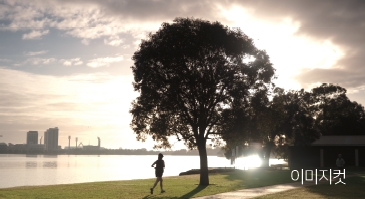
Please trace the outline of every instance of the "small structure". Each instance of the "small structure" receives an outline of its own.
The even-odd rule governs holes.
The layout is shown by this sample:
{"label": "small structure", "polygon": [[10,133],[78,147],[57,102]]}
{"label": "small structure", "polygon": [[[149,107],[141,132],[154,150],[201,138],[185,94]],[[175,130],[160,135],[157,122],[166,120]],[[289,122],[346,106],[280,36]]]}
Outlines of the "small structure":
{"label": "small structure", "polygon": [[293,146],[289,147],[289,155],[288,162],[291,169],[299,168],[314,167],[336,167],[335,163],[339,153],[341,154],[345,161],[345,166],[365,166],[365,136],[323,136],[317,140],[310,146]]}
{"label": "small structure", "polygon": [[83,150],[90,151],[99,151],[100,149],[100,144],[101,142],[100,137],[97,137],[98,141],[98,145],[97,146],[87,145],[84,146],[83,144]]}

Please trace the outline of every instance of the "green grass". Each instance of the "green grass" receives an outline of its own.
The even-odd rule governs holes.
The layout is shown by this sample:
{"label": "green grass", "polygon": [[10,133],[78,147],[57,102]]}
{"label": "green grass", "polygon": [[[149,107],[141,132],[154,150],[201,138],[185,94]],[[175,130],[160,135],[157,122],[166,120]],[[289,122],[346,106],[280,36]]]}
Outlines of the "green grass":
{"label": "green grass", "polygon": [[259,187],[292,182],[290,175],[290,171],[280,171],[251,170],[247,171],[237,171],[228,173],[216,174],[210,174],[210,186],[198,186],[199,180],[199,175],[195,175],[171,177],[164,177],[164,189],[167,191],[161,195],[159,185],[155,188],[155,192],[152,196],[149,192],[149,188],[153,185],[155,179],[134,180],[124,181],[98,182],[63,185],[39,186],[21,187],[0,189],[0,198],[48,198],[52,199],[61,198],[111,198],[136,199],[141,198],[188,198],[209,195],[241,189]]}
{"label": "green grass", "polygon": [[306,187],[296,189],[288,191],[276,193],[254,198],[257,199],[276,199],[303,198],[310,199],[314,198],[319,199],[329,198],[334,199],[346,199],[350,198],[353,199],[359,198],[363,199],[365,196],[365,175],[353,177],[343,180],[347,185],[339,184],[335,185],[325,184],[317,185]]}
{"label": "green grass", "polygon": [[[164,177],[164,189],[167,191],[161,195],[159,185],[155,188],[155,192],[152,196],[148,191],[156,179],[150,179],[121,181],[99,182],[62,185],[20,187],[0,189],[0,198],[44,198],[55,199],[60,198],[64,199],[75,198],[121,198],[125,199],[168,198],[189,198],[209,195],[242,189],[252,188],[293,182],[290,176],[291,171],[257,170],[250,170],[248,171],[236,171],[228,173],[214,174],[210,174],[210,186],[198,186],[199,180],[199,175],[195,175],[168,177]],[[346,176],[357,173],[363,177],[346,178],[345,185],[319,185],[303,188],[266,196],[260,198],[320,198],[354,198],[365,195],[365,172],[361,170],[350,172],[346,171]]]}

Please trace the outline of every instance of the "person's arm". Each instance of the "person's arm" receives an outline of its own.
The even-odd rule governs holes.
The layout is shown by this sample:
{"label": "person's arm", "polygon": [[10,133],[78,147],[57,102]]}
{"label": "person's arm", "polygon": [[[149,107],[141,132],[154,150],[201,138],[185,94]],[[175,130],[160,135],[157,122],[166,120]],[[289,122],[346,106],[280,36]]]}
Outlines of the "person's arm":
{"label": "person's arm", "polygon": [[155,161],[151,166],[151,167],[155,167],[153,166],[155,165],[157,161]]}

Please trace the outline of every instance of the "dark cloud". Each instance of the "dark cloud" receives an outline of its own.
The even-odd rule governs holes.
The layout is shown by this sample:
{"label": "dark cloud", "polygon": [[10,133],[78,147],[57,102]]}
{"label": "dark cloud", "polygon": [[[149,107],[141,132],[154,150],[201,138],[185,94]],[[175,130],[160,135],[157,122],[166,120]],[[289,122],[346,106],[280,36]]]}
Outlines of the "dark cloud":
{"label": "dark cloud", "polygon": [[91,2],[97,4],[102,8],[104,8],[105,13],[121,17],[124,19],[129,19],[133,21],[157,21],[159,22],[170,21],[176,17],[199,17],[214,18],[216,15],[217,7],[215,6],[217,2],[213,1],[205,0],[198,1],[194,0],[184,0],[186,1],[176,0],[167,1],[157,0],[150,1],[144,0],[111,0],[107,1],[91,0],[85,0],[83,1],[77,1],[77,3],[89,3]]}
{"label": "dark cloud", "polygon": [[[321,42],[329,39],[333,44],[338,46],[345,52],[345,56],[337,62],[336,67],[342,69],[330,69],[326,70],[318,69],[312,71],[308,71],[298,76],[302,83],[322,82],[326,80],[335,82],[353,87],[359,87],[365,84],[365,67],[362,66],[365,61],[365,27],[365,1],[357,0],[341,1],[343,0],[279,0],[275,1],[269,0],[256,0],[242,1],[238,0],[216,1],[198,1],[192,0],[180,1],[176,0],[172,1],[160,1],[130,0],[126,1],[112,0],[108,1],[90,0],[83,0],[76,3],[90,3],[97,4],[102,8],[105,13],[124,19],[129,19],[138,23],[138,21],[158,21],[159,23],[170,21],[176,17],[190,17],[201,18],[213,21],[218,20],[225,24],[228,21],[217,13],[218,6],[227,9],[236,5],[253,10],[252,14],[256,17],[266,20],[273,21],[281,21],[284,17],[289,17],[296,21],[300,22],[300,27],[296,34],[299,36],[305,36]],[[333,74],[330,76],[325,74]]]}
{"label": "dark cloud", "polygon": [[312,83],[318,82],[329,83],[337,84],[342,87],[347,88],[355,88],[359,86],[359,85],[363,80],[363,74],[361,74],[353,72],[343,69],[322,69],[316,68],[318,69],[315,69],[304,71],[296,78],[299,82]]}
{"label": "dark cloud", "polygon": [[345,55],[342,59],[337,62],[334,69],[316,69],[302,73],[298,76],[298,80],[302,83],[325,82],[335,82],[350,88],[360,87],[365,85],[365,69],[364,65],[365,61],[365,1],[359,0],[351,0],[347,1],[337,0],[323,0],[319,1],[315,0],[280,0],[276,1],[266,0],[250,1],[230,1],[230,3],[234,3],[244,7],[254,9],[254,16],[268,20],[280,20],[285,17],[289,17],[296,21],[300,21],[300,28],[296,34],[299,36],[306,36],[319,41],[330,40],[333,44],[338,46],[344,51]]}

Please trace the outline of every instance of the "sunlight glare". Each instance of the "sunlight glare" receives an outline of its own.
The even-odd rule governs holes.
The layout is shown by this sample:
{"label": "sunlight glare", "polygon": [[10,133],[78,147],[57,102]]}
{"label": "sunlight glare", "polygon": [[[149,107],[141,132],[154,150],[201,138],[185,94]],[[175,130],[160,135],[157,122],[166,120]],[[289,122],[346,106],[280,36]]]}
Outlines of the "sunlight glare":
{"label": "sunlight glare", "polygon": [[230,21],[230,27],[240,27],[242,32],[246,34],[253,39],[256,47],[266,50],[276,70],[276,74],[279,78],[274,81],[277,86],[286,89],[299,89],[303,87],[296,79],[296,75],[300,74],[303,69],[311,69],[320,68],[327,69],[336,67],[337,61],[342,58],[345,54],[346,49],[331,42],[330,38],[318,40],[304,33],[300,32],[301,21],[293,19],[289,16],[284,17],[281,19],[276,18],[271,21],[265,20],[255,16],[255,10],[245,8],[238,6],[233,6],[229,9],[221,9],[221,15]]}
{"label": "sunlight glare", "polygon": [[236,164],[235,163],[236,168],[241,169],[245,169],[245,170],[249,168],[256,167],[260,167],[262,163],[262,162],[259,156],[257,155],[253,155],[249,156],[240,158],[237,158],[235,162]]}

